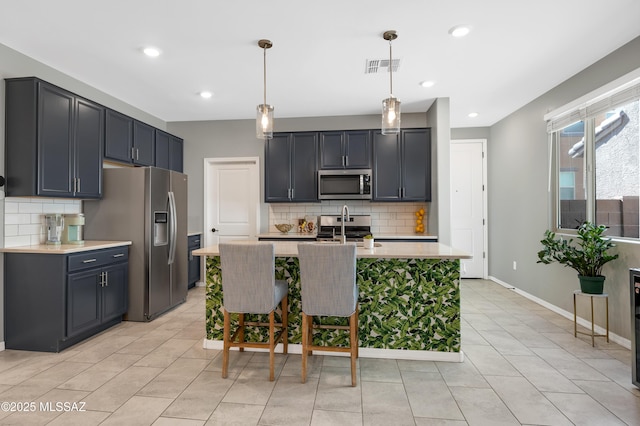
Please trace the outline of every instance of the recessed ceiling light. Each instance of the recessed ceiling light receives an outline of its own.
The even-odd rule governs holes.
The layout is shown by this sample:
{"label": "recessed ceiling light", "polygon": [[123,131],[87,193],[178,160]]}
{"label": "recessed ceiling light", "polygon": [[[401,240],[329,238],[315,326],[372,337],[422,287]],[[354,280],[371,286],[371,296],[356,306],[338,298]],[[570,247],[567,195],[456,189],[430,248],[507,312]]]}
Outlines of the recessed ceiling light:
{"label": "recessed ceiling light", "polygon": [[433,87],[435,83],[434,81],[422,81],[421,83],[420,81],[420,86],[427,88]]}
{"label": "recessed ceiling light", "polygon": [[468,26],[460,25],[459,26],[455,26],[451,28],[448,32],[448,33],[454,37],[458,38],[466,36],[470,32],[470,28]]}
{"label": "recessed ceiling light", "polygon": [[159,49],[154,47],[152,47],[150,46],[143,49],[144,54],[150,57],[158,57],[160,54],[161,53]]}
{"label": "recessed ceiling light", "polygon": [[479,114],[476,112],[472,112],[468,114],[468,117],[473,118],[477,117]]}
{"label": "recessed ceiling light", "polygon": [[202,98],[207,99],[211,98],[213,95],[213,93],[208,91],[203,91],[199,93],[199,94]]}

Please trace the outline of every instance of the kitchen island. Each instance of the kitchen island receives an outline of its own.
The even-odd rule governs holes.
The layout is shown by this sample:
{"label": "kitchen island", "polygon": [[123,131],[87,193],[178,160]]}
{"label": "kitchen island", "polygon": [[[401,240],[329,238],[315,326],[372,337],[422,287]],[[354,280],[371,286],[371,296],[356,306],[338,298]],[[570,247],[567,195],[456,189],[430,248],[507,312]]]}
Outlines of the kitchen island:
{"label": "kitchen island", "polygon": [[[360,356],[365,357],[459,361],[463,359],[460,349],[460,259],[471,258],[468,254],[438,243],[400,242],[385,242],[373,249],[357,248],[357,281],[359,288],[359,338]],[[290,353],[300,352],[301,333],[300,302],[300,286],[297,242],[291,241],[274,241],[276,260],[276,278],[286,280],[289,285],[289,331]],[[193,255],[207,256],[206,333],[205,348],[221,349],[223,324],[221,272],[218,246],[214,245],[194,251]],[[348,337],[336,331],[325,329],[313,335],[318,339],[335,344],[347,343]],[[267,335],[260,330],[249,331],[247,338],[264,340]]]}

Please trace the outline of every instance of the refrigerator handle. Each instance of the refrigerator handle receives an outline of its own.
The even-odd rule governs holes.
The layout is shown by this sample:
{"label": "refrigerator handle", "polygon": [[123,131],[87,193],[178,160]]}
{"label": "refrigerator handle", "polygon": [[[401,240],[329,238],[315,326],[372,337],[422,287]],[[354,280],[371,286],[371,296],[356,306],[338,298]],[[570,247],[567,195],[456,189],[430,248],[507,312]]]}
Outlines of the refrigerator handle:
{"label": "refrigerator handle", "polygon": [[169,201],[170,230],[169,253],[168,264],[173,264],[175,258],[176,248],[177,240],[176,242],[177,232],[177,223],[175,198],[174,194],[171,190],[169,193],[168,191]]}

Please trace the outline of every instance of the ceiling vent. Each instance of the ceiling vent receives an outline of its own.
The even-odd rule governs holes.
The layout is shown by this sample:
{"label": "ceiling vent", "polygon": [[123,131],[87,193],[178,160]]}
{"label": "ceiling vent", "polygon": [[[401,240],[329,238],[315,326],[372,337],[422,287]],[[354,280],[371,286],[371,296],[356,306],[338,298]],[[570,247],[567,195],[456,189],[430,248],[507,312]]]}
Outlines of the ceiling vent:
{"label": "ceiling vent", "polygon": [[[365,68],[365,74],[372,74],[384,72],[388,72],[389,68],[389,59],[374,59],[372,60],[367,60]],[[394,73],[398,71],[400,64],[400,59],[393,59],[391,63],[392,63],[392,70]]]}

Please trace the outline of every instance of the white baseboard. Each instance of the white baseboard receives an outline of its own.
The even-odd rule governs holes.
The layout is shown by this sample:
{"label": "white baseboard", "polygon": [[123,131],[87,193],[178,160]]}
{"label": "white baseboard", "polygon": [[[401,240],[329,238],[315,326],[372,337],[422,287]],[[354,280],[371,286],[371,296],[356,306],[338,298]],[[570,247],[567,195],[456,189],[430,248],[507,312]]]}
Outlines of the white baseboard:
{"label": "white baseboard", "polygon": [[3,341],[1,342],[0,343],[0,351],[4,351],[5,349],[5,342]]}
{"label": "white baseboard", "polygon": [[[442,361],[445,362],[464,362],[464,356],[463,352],[447,352],[431,351],[409,350],[381,349],[377,348],[359,348],[358,353],[360,358],[374,358],[389,359],[412,360]],[[223,342],[220,340],[212,340],[204,339],[203,344],[203,349],[223,350]],[[302,354],[301,344],[288,344],[288,353],[293,354]],[[343,356],[349,357],[349,353],[340,353],[325,351],[314,351],[314,353],[320,355]],[[266,352],[268,349],[256,348],[245,348],[245,351]],[[282,344],[278,344],[275,349],[276,352],[282,353]],[[238,348],[232,348],[232,350],[238,350]]]}
{"label": "white baseboard", "polygon": [[[515,287],[492,276],[489,276],[489,279],[494,282],[514,291],[524,297],[570,320],[573,322],[574,318],[574,314],[548,302]],[[630,340],[609,331],[609,340],[627,349],[631,349],[631,342]],[[581,317],[577,317],[578,324],[588,329],[591,329],[591,321],[588,320]],[[606,334],[606,329],[596,324],[594,328],[596,334]]]}

